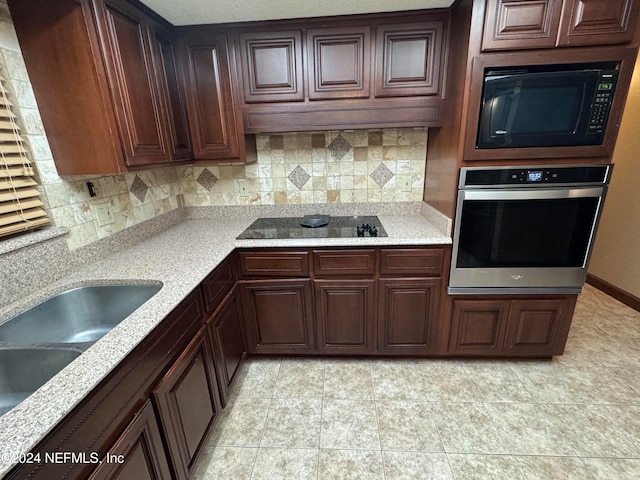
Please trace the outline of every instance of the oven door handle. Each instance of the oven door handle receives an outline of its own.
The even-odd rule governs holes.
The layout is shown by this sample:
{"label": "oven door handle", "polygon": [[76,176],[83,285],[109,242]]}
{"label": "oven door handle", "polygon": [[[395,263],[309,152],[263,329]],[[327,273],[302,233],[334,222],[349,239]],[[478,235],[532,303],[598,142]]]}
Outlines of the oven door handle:
{"label": "oven door handle", "polygon": [[599,197],[603,196],[606,187],[592,187],[590,188],[579,188],[543,189],[511,190],[506,191],[504,190],[460,190],[460,198],[463,200],[536,200]]}

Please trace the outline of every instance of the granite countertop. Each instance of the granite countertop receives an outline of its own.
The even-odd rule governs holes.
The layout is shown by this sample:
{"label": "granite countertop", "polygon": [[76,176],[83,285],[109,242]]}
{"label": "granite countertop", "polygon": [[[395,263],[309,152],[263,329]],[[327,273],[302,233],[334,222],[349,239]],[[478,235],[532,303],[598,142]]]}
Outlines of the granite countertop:
{"label": "granite countertop", "polygon": [[346,246],[418,245],[451,244],[451,237],[439,230],[423,215],[377,215],[389,236],[339,239],[315,238],[272,240],[236,240],[237,236],[254,221],[256,217],[196,219],[185,220],[120,252],[85,266],[62,279],[18,302],[0,310],[0,321],[24,310],[59,292],[84,285],[114,283],[162,283],[162,289],[154,296],[28,398],[0,418],[0,475],[7,473],[15,462],[16,455],[28,452],[67,414],[173,310],[218,265],[236,248],[297,246],[295,247]]}

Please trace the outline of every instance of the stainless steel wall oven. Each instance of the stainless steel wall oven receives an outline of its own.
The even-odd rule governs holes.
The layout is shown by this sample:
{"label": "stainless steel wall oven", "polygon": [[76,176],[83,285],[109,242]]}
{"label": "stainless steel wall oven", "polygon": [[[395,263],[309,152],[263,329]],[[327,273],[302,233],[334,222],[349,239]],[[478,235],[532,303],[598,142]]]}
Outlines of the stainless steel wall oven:
{"label": "stainless steel wall oven", "polygon": [[566,166],[494,167],[462,168],[460,174],[449,290],[449,294],[500,293],[580,293],[586,277],[589,256],[611,173],[612,165]]}

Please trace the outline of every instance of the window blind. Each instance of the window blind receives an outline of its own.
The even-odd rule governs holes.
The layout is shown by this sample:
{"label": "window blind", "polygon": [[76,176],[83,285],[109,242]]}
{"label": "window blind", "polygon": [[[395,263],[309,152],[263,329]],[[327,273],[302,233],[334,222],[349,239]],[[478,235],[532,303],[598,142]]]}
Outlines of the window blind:
{"label": "window blind", "polygon": [[50,223],[44,210],[37,187],[38,183],[34,179],[35,173],[27,154],[24,142],[20,135],[20,130],[15,121],[16,117],[12,110],[13,106],[5,86],[5,80],[0,76],[0,237],[7,236],[46,225]]}

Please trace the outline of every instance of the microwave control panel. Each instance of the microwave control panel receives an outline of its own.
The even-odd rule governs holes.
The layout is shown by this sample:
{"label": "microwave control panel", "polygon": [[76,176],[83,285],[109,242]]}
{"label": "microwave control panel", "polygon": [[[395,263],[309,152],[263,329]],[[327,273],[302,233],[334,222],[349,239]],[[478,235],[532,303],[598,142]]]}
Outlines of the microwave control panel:
{"label": "microwave control panel", "polygon": [[617,77],[617,71],[602,71],[599,76],[599,79],[597,84],[588,125],[588,134],[603,134],[611,106]]}

